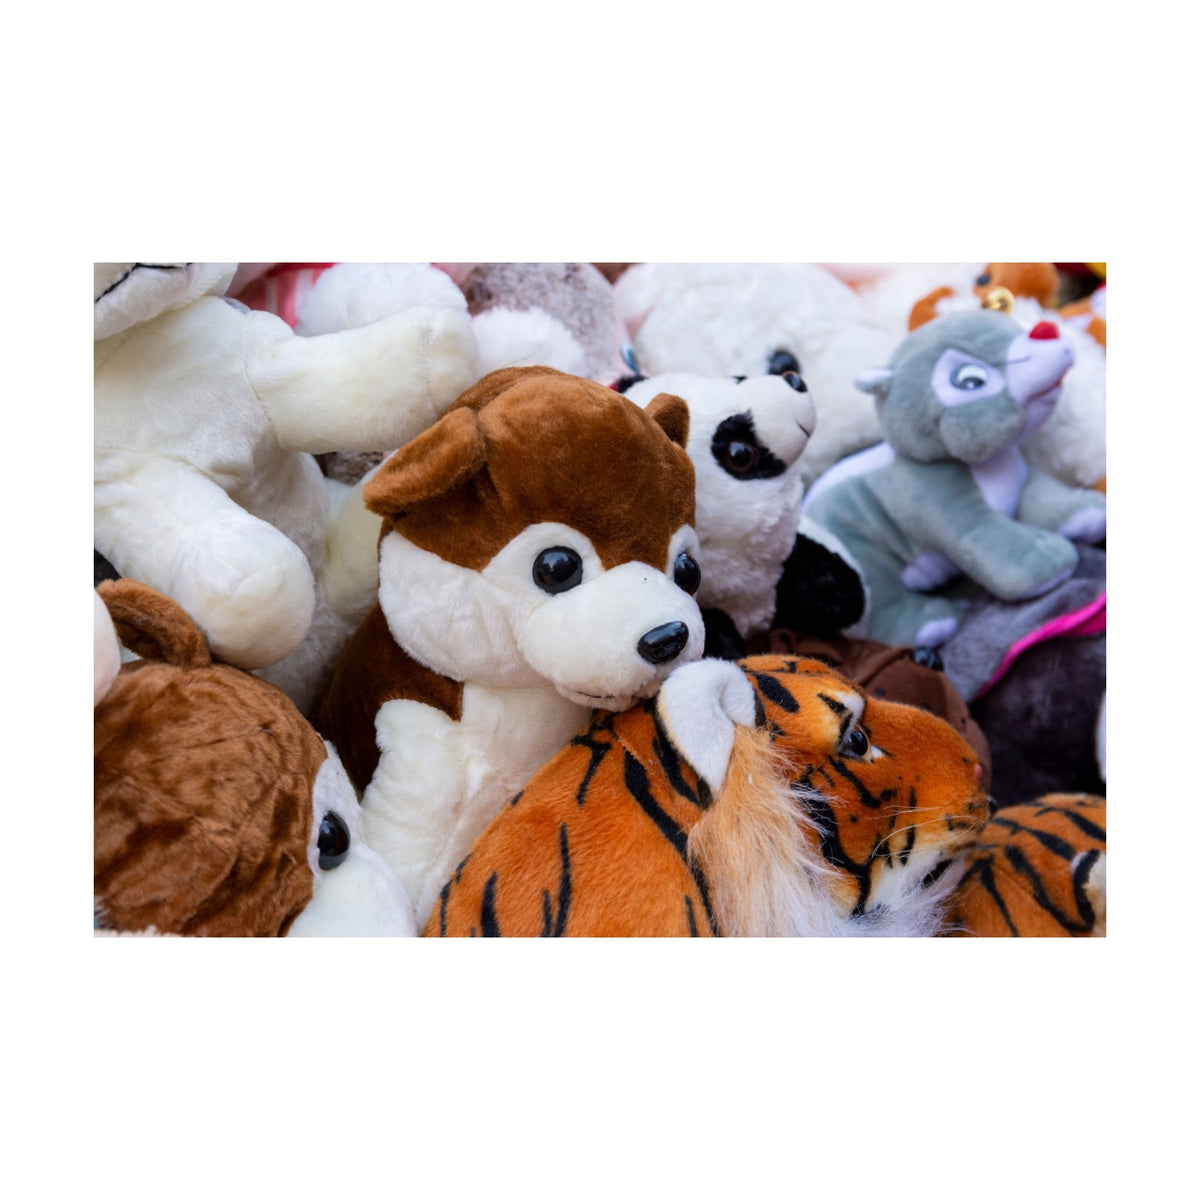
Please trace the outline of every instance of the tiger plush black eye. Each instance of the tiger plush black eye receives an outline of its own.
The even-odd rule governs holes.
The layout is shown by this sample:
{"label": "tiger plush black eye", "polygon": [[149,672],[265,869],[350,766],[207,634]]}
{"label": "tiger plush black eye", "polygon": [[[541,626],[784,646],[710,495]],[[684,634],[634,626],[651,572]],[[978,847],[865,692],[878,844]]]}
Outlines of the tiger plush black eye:
{"label": "tiger plush black eye", "polygon": [[864,756],[870,748],[870,742],[866,735],[861,729],[855,728],[847,738],[842,748],[859,757]]}
{"label": "tiger plush black eye", "polygon": [[340,865],[349,853],[351,841],[350,832],[344,820],[336,812],[330,811],[323,817],[319,831],[317,845],[319,857],[318,861],[321,869],[328,870]]}
{"label": "tiger plush black eye", "polygon": [[673,576],[675,584],[689,594],[694,595],[698,590],[701,580],[701,570],[699,565],[691,555],[686,552],[681,552],[676,558],[673,569]]}
{"label": "tiger plush black eye", "polygon": [[541,552],[533,562],[533,578],[537,586],[548,593],[555,594],[568,590],[578,585],[582,580],[582,560],[577,552],[567,547],[552,547]]}
{"label": "tiger plush black eye", "polygon": [[721,456],[722,465],[729,471],[736,474],[744,474],[753,470],[758,460],[758,447],[750,443],[738,440],[734,440],[724,447]]}

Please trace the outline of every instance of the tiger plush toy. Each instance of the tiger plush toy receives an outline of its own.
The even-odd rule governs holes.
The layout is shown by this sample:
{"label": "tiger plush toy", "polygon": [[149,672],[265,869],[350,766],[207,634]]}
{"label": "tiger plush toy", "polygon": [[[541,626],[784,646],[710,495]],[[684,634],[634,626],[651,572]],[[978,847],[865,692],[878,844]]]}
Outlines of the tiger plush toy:
{"label": "tiger plush toy", "polygon": [[1106,936],[1106,799],[1098,796],[1052,794],[1032,803],[1004,807],[988,821],[977,844],[965,853],[965,872],[949,903],[953,933],[962,936]]}
{"label": "tiger plush toy", "polygon": [[604,713],[549,761],[490,824],[442,890],[425,928],[426,936],[645,936],[931,934],[941,929],[943,902],[963,869],[958,851],[976,840],[989,814],[976,754],[948,724],[923,710],[877,699],[817,660],[766,654],[734,663],[709,658],[680,668],[665,681],[656,697],[620,714]]}

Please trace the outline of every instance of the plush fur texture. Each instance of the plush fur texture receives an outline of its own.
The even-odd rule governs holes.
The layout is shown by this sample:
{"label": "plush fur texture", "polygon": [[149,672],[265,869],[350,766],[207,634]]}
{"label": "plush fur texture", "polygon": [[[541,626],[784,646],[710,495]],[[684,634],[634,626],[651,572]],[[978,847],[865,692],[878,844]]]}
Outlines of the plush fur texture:
{"label": "plush fur texture", "polygon": [[929,934],[939,928],[941,904],[954,879],[954,859],[984,825],[987,806],[971,748],[941,720],[914,708],[875,700],[818,661],[766,655],[737,665],[710,659],[682,668],[669,678],[655,699],[619,714],[604,714],[556,755],[500,813],[449,877],[424,931],[431,936],[639,936]]}
{"label": "plush fur texture", "polygon": [[978,310],[941,317],[910,333],[885,368],[863,373],[857,385],[875,394],[887,446],[861,456],[870,468],[855,475],[842,463],[845,478],[815,490],[806,513],[843,541],[864,573],[869,599],[865,635],[895,645],[938,645],[954,633],[960,622],[959,606],[937,591],[963,573],[999,600],[1014,601],[1038,595],[1066,579],[1079,561],[1073,541],[1094,542],[1105,537],[1105,501],[1099,493],[1069,486],[1024,461],[1021,444],[1050,415],[1073,356],[1049,324],[1029,331],[1000,312]]}
{"label": "plush fur texture", "polygon": [[408,306],[373,324],[324,336],[298,337],[280,318],[234,305],[221,296],[234,264],[95,264],[94,546],[123,576],[142,580],[174,598],[198,622],[219,658],[249,669],[263,669],[304,709],[311,703],[341,643],[353,632],[351,617],[330,608],[325,579],[330,499],[312,454],[329,450],[392,449],[431,424],[478,374],[475,347],[461,295],[432,267],[458,308]]}
{"label": "plush fur texture", "polygon": [[509,366],[547,365],[609,385],[626,370],[621,355],[625,329],[616,315],[612,285],[593,264],[584,263],[479,263],[462,282],[481,355],[481,367],[485,372]]}
{"label": "plush fur texture", "polygon": [[[714,609],[730,617],[744,655],[746,639],[774,625],[780,608],[792,619],[806,617],[814,631],[833,631],[849,625],[861,617],[864,603],[861,576],[830,535],[801,518],[803,457],[816,425],[816,404],[799,374],[712,378],[680,372],[641,379],[623,388],[623,395],[642,406],[664,391],[686,399],[690,417],[688,450],[696,471],[696,520],[704,571],[697,597],[711,631]],[[705,653],[721,652],[709,640]]]}
{"label": "plush fur texture", "polygon": [[958,935],[995,937],[1014,936],[1106,936],[1106,803],[1103,798],[1084,794],[1050,794],[1033,803],[1005,808],[989,820],[977,845],[967,852],[965,875],[951,898],[951,917]]}
{"label": "plush fur texture", "polygon": [[[643,411],[609,388],[547,368],[514,368],[491,373],[468,391],[439,423],[387,460],[363,490],[366,504],[382,518],[379,601],[342,657],[315,719],[342,752],[352,776],[364,790],[364,811],[372,844],[392,863],[425,915],[447,874],[507,798],[554,752],[585,724],[592,708],[621,709],[652,693],[675,667],[700,656],[704,631],[696,601],[675,582],[682,556],[699,557],[694,521],[694,474],[685,449],[689,414],[681,398],[663,395]],[[574,556],[578,575],[559,591],[542,588],[534,574],[544,553]],[[660,660],[641,653],[642,638],[673,629],[679,639]]]}
{"label": "plush fur texture", "polygon": [[852,386],[856,374],[887,358],[902,336],[874,323],[859,297],[835,276],[815,264],[749,264],[645,263],[632,266],[620,276],[615,288],[617,312],[627,325],[639,371],[649,376],[678,372],[715,376],[756,376],[772,370],[771,361],[780,350],[793,355],[817,406],[817,425],[799,471],[807,484],[838,459],[878,440],[880,427],[872,405]]}
{"label": "plush fur texture", "polygon": [[[175,602],[141,583],[125,580],[104,583],[98,590],[124,643],[142,658],[125,666],[95,710],[94,893],[104,929],[202,936],[271,936],[304,932],[409,935],[415,932],[410,904],[396,880],[364,843],[357,799],[335,755],[278,689],[232,666],[214,663],[200,629]],[[340,861],[322,864],[322,827],[333,822]]]}

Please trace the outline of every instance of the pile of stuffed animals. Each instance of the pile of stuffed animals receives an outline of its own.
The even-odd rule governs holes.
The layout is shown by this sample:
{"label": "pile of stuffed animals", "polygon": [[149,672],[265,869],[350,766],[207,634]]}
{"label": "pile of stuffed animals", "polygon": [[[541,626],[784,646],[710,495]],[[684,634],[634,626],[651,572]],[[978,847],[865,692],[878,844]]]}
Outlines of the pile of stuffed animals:
{"label": "pile of stuffed animals", "polygon": [[103,936],[1103,936],[1105,931],[1105,264],[293,264],[95,263],[95,428],[94,929]]}

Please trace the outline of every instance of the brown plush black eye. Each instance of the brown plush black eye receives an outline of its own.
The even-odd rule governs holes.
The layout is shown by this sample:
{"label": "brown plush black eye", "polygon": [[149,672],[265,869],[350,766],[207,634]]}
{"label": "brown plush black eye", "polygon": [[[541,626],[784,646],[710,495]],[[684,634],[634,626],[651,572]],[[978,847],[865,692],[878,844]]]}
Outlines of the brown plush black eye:
{"label": "brown plush black eye", "polygon": [[320,826],[317,845],[319,857],[318,861],[321,869],[328,870],[336,867],[342,863],[349,853],[351,841],[350,832],[345,822],[336,812],[330,811],[325,814]]}
{"label": "brown plush black eye", "polygon": [[676,558],[673,569],[674,583],[690,595],[695,595],[698,590],[701,580],[701,570],[699,565],[691,555],[686,552],[681,552]]}
{"label": "brown plush black eye", "polygon": [[865,733],[860,728],[855,728],[848,736],[842,748],[859,757],[865,756],[870,748],[870,743]]}
{"label": "brown plush black eye", "polygon": [[724,448],[721,457],[722,465],[731,472],[737,474],[744,474],[753,470],[758,460],[758,447],[750,443],[738,440],[733,440]]}
{"label": "brown plush black eye", "polygon": [[568,590],[578,585],[582,580],[582,561],[577,551],[564,547],[552,547],[541,552],[533,562],[533,578],[538,587],[549,593],[554,594]]}

